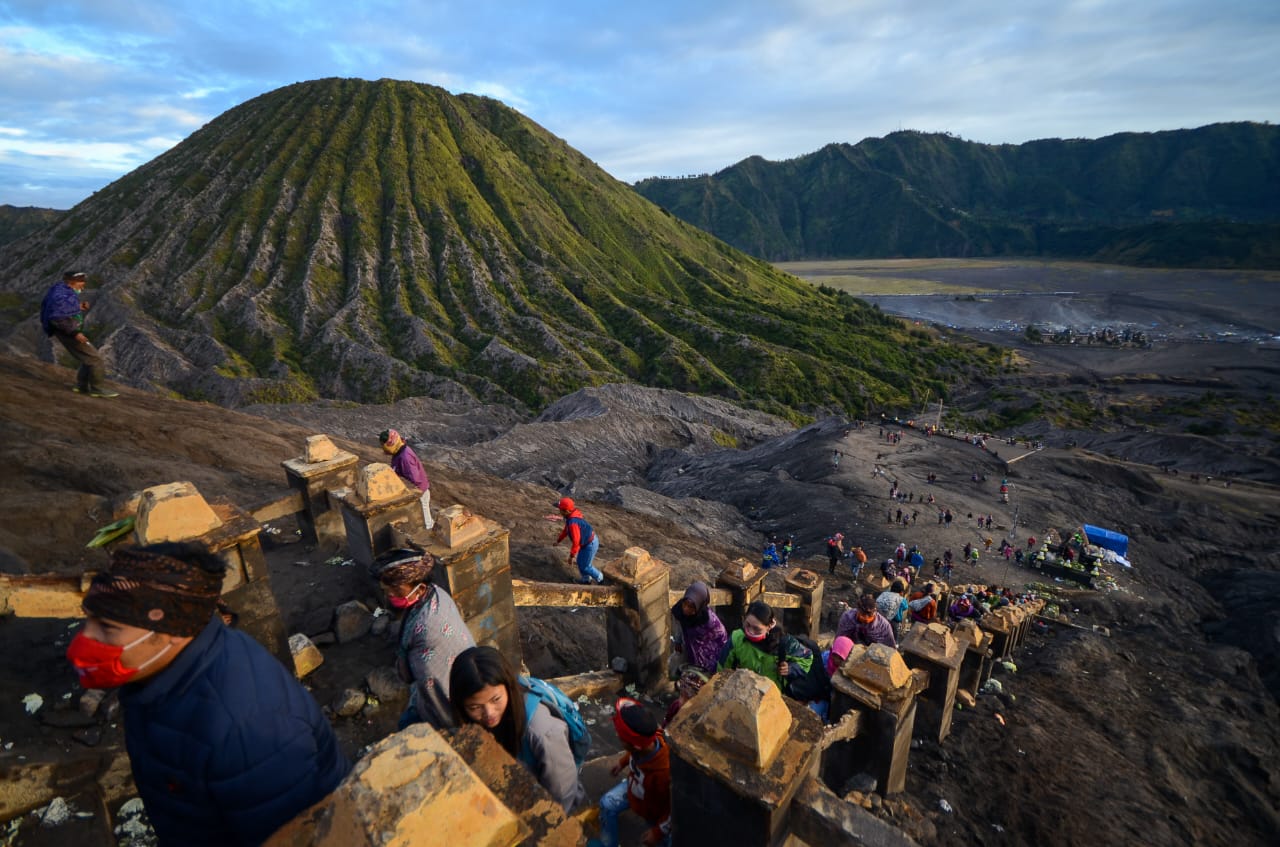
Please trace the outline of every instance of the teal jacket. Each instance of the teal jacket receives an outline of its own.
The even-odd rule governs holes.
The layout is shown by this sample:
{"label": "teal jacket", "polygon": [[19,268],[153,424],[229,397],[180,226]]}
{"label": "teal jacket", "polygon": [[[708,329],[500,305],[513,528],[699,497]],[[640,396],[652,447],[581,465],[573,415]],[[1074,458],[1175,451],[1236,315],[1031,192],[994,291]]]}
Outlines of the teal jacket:
{"label": "teal jacket", "polygon": [[[717,666],[721,670],[743,668],[753,671],[773,681],[783,693],[788,693],[778,672],[779,661],[777,651],[767,651],[746,639],[743,630],[739,629],[733,632]],[[784,634],[781,648],[788,664],[788,681],[806,676],[814,660],[812,652],[792,636]]]}

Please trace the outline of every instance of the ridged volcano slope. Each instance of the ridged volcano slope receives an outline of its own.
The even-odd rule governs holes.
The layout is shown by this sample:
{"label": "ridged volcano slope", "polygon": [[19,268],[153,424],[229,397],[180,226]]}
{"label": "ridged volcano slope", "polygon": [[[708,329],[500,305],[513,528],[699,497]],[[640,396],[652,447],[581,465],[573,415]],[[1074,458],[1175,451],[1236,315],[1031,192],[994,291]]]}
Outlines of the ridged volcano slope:
{"label": "ridged volcano slope", "polygon": [[[448,399],[462,393],[539,408],[558,396],[587,385],[626,381],[719,395],[780,412],[827,408],[858,412],[932,391],[936,396],[989,357],[944,345],[846,296],[816,291],[663,212],[530,120],[496,101],[409,82],[326,79],[281,88],[228,111],[173,149],[87,199],[50,227],[0,251],[9,311],[30,315],[44,289],[66,264],[84,265],[101,293],[92,318],[121,378],[226,402],[301,400],[319,396],[377,403],[423,393]],[[35,336],[30,320],[18,336]]]}

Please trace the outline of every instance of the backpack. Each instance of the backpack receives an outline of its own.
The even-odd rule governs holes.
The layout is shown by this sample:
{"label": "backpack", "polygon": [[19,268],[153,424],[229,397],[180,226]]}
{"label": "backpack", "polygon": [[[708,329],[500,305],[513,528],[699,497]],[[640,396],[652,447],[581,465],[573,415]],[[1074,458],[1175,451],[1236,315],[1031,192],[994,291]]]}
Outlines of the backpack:
{"label": "backpack", "polygon": [[809,670],[804,677],[789,680],[788,693],[792,698],[802,702],[825,700],[830,696],[830,684],[821,655],[821,651],[816,643],[804,636],[792,636],[803,646],[810,651],[813,658]]}
{"label": "backpack", "polygon": [[[521,676],[517,679],[521,687],[526,689],[525,700],[526,721],[530,718],[538,703],[542,703],[553,716],[563,721],[567,726],[570,745],[575,763],[580,770],[591,748],[591,740],[586,723],[576,703],[554,685],[535,677]],[[528,765],[534,765],[532,753],[527,736],[522,741],[518,758]]]}

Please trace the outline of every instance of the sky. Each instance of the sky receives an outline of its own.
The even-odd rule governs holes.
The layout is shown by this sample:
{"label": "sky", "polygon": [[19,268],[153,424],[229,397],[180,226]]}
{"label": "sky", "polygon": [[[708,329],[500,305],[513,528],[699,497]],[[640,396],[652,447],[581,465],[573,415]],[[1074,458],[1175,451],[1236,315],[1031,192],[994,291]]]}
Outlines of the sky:
{"label": "sky", "polygon": [[66,209],[173,146],[219,114],[258,95],[295,82],[335,76],[410,80],[498,98],[564,139],[621,181],[714,172],[754,154],[777,161],[903,129],[944,132],[983,143],[1018,143],[1039,138],[1095,138],[1119,132],[1190,128],[1220,121],[1280,121],[1280,0],[553,0],[341,0],[0,0],[0,204]]}

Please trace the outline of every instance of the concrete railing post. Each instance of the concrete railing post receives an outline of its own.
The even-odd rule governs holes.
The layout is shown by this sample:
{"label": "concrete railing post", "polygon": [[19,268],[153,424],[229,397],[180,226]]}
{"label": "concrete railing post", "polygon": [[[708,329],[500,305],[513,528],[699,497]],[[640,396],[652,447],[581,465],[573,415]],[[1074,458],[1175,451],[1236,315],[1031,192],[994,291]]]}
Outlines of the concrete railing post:
{"label": "concrete railing post", "polygon": [[975,700],[981,686],[990,675],[993,662],[990,646],[992,639],[991,634],[982,630],[971,620],[963,620],[958,623],[953,631],[954,637],[965,646],[964,657],[961,665],[957,693],[966,692],[970,700]]}
{"label": "concrete railing post", "polygon": [[824,782],[840,791],[851,776],[866,772],[875,779],[877,791],[884,795],[899,793],[904,790],[907,765],[916,713],[916,695],[928,685],[928,672],[921,670],[911,671],[897,651],[882,644],[856,645],[845,663],[832,677],[833,694],[830,709],[830,723],[837,724],[851,711],[863,712],[856,738],[832,742],[823,753],[822,776]]}
{"label": "concrete railing post", "polygon": [[413,537],[425,537],[426,531],[418,492],[409,490],[388,464],[371,464],[361,469],[357,475],[354,489],[334,490],[330,495],[338,502],[345,529],[347,550],[356,563],[367,569],[378,555],[392,548],[396,539],[391,525],[396,524],[403,533]]}
{"label": "concrete railing post", "polygon": [[238,626],[266,647],[289,668],[293,665],[282,618],[271,588],[269,575],[259,536],[262,525],[233,504],[208,504],[190,482],[181,482],[147,488],[129,508],[135,513],[134,537],[140,545],[166,541],[191,541],[203,544],[226,564],[222,590],[223,601],[239,615]]}
{"label": "concrete railing post", "polygon": [[431,581],[444,587],[452,597],[477,644],[491,646],[514,660],[522,655],[516,614],[509,555],[509,531],[497,523],[473,514],[460,505],[453,505],[440,512],[428,551],[438,559]]}
{"label": "concrete railing post", "polygon": [[624,590],[624,605],[620,608],[606,608],[607,649],[610,660],[621,657],[626,663],[625,677],[645,690],[655,691],[667,683],[667,664],[670,653],[671,620],[669,595],[670,583],[670,569],[666,564],[651,557],[647,551],[637,547],[627,549],[620,557],[603,565],[602,572]]}
{"label": "concrete railing post", "polygon": [[727,631],[732,631],[742,626],[746,608],[752,602],[763,597],[764,588],[765,571],[745,559],[740,558],[733,561],[717,575],[716,586],[730,591],[732,599],[729,605],[716,609]]}
{"label": "concrete railing post", "polygon": [[676,844],[731,844],[737,847],[770,847],[784,842],[789,830],[793,801],[804,781],[817,773],[822,728],[819,719],[805,706],[782,696],[775,684],[751,671],[741,670],[716,674],[690,702],[686,703],[666,731],[671,745],[672,827]]}
{"label": "concrete railing post", "polygon": [[804,569],[790,569],[785,573],[784,580],[786,592],[799,597],[801,601],[801,608],[784,610],[784,625],[788,633],[802,634],[813,640],[817,640],[820,630],[824,588],[824,582],[815,572]]}
{"label": "concrete railing post", "polygon": [[304,510],[295,516],[304,543],[338,549],[347,544],[346,529],[339,509],[329,496],[330,491],[352,488],[355,484],[355,472],[358,459],[355,455],[339,449],[324,435],[315,435],[308,438],[304,455],[282,462],[289,487],[302,495]]}
{"label": "concrete railing post", "polygon": [[937,622],[914,627],[899,647],[908,667],[925,669],[929,675],[929,684],[920,701],[917,724],[920,734],[940,743],[946,738],[950,731],[961,667],[965,654],[965,648],[952,634],[946,625]]}

